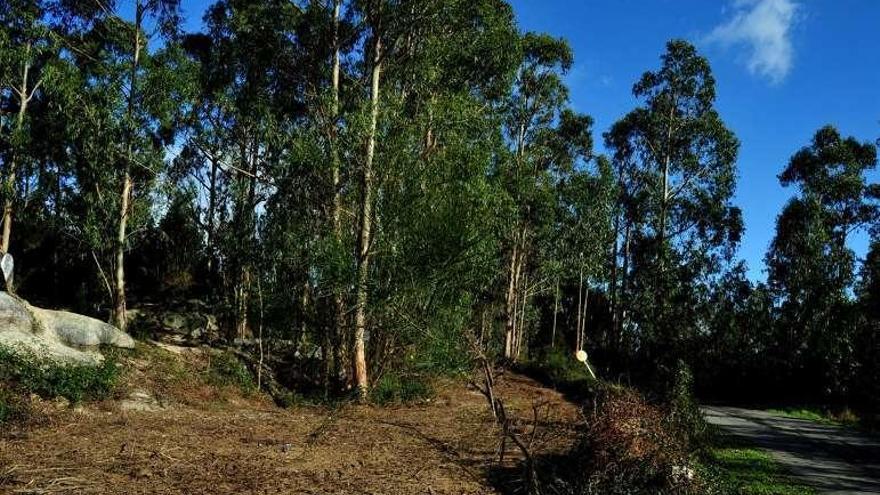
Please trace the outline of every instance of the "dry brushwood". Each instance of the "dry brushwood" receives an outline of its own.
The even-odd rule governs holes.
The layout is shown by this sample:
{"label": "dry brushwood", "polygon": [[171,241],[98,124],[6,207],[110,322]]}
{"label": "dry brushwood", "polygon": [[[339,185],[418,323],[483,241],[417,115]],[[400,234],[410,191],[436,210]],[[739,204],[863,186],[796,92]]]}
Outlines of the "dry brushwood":
{"label": "dry brushwood", "polygon": [[472,353],[482,372],[482,384],[472,381],[472,385],[480,391],[488,401],[491,411],[500,430],[500,442],[498,450],[499,463],[503,463],[507,448],[508,441],[513,443],[523,456],[523,466],[527,492],[531,495],[540,495],[541,491],[533,454],[530,447],[537,433],[539,421],[538,417],[540,405],[533,406],[533,427],[529,435],[530,439],[527,443],[516,430],[514,422],[508,414],[503,401],[495,394],[495,376],[492,370],[492,366],[482,349],[471,336],[470,341]]}

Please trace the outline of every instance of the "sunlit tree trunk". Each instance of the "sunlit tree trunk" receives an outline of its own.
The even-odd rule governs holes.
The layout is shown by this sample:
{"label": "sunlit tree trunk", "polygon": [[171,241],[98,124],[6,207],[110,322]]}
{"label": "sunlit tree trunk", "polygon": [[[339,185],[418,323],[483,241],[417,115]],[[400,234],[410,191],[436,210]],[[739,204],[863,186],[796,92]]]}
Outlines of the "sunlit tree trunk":
{"label": "sunlit tree trunk", "polygon": [[215,236],[216,226],[215,222],[217,206],[217,199],[218,157],[213,153],[209,158],[211,166],[209,181],[209,190],[208,207],[206,215],[206,244],[208,251],[207,267],[209,272],[212,276],[215,274],[214,270],[217,269],[215,241]]}
{"label": "sunlit tree trunk", "polygon": [[504,356],[509,360],[512,356],[512,347],[513,333],[515,329],[516,299],[516,272],[518,264],[518,241],[515,240],[512,251],[510,261],[508,272],[508,283],[505,306],[505,347]]}
{"label": "sunlit tree trunk", "polygon": [[554,298],[554,309],[552,330],[551,337],[551,348],[555,348],[556,341],[557,321],[558,312],[559,294],[559,277],[557,276],[555,285]]}
{"label": "sunlit tree trunk", "polygon": [[629,310],[628,306],[629,302],[629,285],[630,277],[629,270],[631,246],[632,228],[631,224],[627,223],[625,229],[623,244],[623,256],[618,306],[618,327],[619,331],[618,336],[619,341],[622,345],[623,339],[623,332],[625,331],[628,318]]}
{"label": "sunlit tree trunk", "polygon": [[380,82],[382,63],[382,41],[378,34],[374,34],[372,67],[371,72],[371,116],[366,156],[363,169],[359,243],[358,248],[358,268],[356,296],[353,360],[354,382],[361,400],[366,400],[369,386],[365,344],[366,322],[366,312],[368,300],[368,287],[371,251],[374,183],[373,165],[375,156],[379,112]]}
{"label": "sunlit tree trunk", "polygon": [[583,301],[583,310],[581,319],[579,335],[578,339],[580,344],[578,350],[583,350],[585,346],[586,326],[587,319],[589,312],[589,294],[590,292],[589,285],[588,283],[584,290]]}
{"label": "sunlit tree trunk", "polygon": [[130,74],[130,83],[127,114],[128,135],[127,152],[125,167],[123,172],[117,233],[116,238],[114,289],[114,309],[113,316],[114,324],[124,331],[126,327],[126,303],[125,280],[125,249],[128,223],[134,186],[131,171],[134,159],[134,149],[135,129],[134,116],[137,93],[137,74],[139,67],[141,49],[142,49],[141,31],[143,16],[143,7],[140,0],[136,0],[135,13],[133,55]]}
{"label": "sunlit tree trunk", "polygon": [[[341,203],[342,201],[340,187],[341,162],[337,140],[338,122],[340,107],[340,75],[341,69],[339,41],[339,27],[341,0],[333,0],[333,44],[334,48],[332,64],[332,102],[331,115],[333,120],[330,146],[332,158],[332,212],[333,230],[337,246],[342,245]],[[326,371],[331,373],[338,378],[340,374],[340,364],[343,360],[344,346],[347,341],[345,327],[345,299],[342,287],[336,286],[334,292],[334,323],[329,344],[333,347],[332,356],[332,365],[328,364]]]}
{"label": "sunlit tree trunk", "polygon": [[618,350],[618,335],[620,328],[619,313],[620,293],[620,287],[619,278],[620,274],[619,265],[619,256],[620,216],[620,212],[616,211],[614,214],[613,240],[610,247],[609,258],[610,265],[609,288],[609,296],[611,323],[610,339],[610,346],[614,351]]}

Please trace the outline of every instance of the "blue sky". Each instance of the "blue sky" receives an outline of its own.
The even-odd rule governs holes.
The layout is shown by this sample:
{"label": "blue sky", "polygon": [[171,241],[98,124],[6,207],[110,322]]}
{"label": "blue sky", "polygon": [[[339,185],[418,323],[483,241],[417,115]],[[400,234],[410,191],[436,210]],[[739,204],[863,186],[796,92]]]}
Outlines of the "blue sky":
{"label": "blue sky", "polygon": [[[795,191],[781,187],[776,177],[793,153],[807,143],[816,129],[828,123],[838,126],[842,132],[866,141],[880,137],[880,0],[512,0],[522,30],[542,31],[567,38],[574,49],[576,64],[568,77],[575,109],[594,116],[597,142],[601,142],[601,133],[636,104],[631,95],[632,84],[644,71],[657,67],[666,40],[681,37],[695,43],[703,55],[708,56],[716,78],[719,113],[741,140],[738,193],[735,202],[743,209],[746,231],[739,255],[748,262],[752,279],[764,279],[763,259],[774,232],[776,215]],[[851,243],[861,257],[866,248],[867,237],[859,234]]]}
{"label": "blue sky", "polygon": [[[719,113],[741,140],[737,203],[743,210],[746,230],[739,255],[748,262],[752,279],[763,279],[763,257],[773,236],[776,215],[795,191],[782,188],[775,177],[795,151],[808,143],[813,133],[824,124],[834,124],[844,133],[868,142],[880,137],[880,1],[876,0],[511,0],[522,30],[542,31],[568,39],[574,49],[576,64],[568,76],[574,109],[594,116],[596,140],[602,152],[601,133],[638,103],[631,97],[631,86],[644,71],[656,68],[667,40],[678,37],[692,41],[711,62],[717,83]],[[207,0],[182,0],[189,30],[198,29]],[[861,234],[851,243],[861,257],[868,239]]]}

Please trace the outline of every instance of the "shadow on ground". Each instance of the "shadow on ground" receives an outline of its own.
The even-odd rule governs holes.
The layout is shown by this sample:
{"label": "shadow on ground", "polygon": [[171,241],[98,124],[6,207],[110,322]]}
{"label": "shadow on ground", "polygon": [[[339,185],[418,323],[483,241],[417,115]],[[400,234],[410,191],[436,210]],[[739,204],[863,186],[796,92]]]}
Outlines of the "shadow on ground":
{"label": "shadow on ground", "polygon": [[759,448],[767,451],[793,476],[806,485],[822,493],[880,493],[880,440],[855,430],[833,426],[819,424],[806,420],[779,417],[765,412],[728,407],[711,406],[704,408],[706,419],[727,434],[730,441],[739,445]]}

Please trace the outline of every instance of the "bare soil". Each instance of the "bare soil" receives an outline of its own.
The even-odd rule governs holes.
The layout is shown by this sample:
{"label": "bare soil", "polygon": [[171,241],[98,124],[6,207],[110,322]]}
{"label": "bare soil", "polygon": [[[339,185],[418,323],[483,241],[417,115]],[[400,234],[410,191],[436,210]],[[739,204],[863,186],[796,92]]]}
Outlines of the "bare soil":
{"label": "bare soil", "polygon": [[[323,494],[479,494],[507,493],[515,486],[519,454],[509,447],[503,461],[499,461],[500,437],[483,396],[462,382],[439,382],[436,398],[417,405],[388,407],[346,405],[339,408],[315,407],[276,408],[263,398],[242,396],[183,380],[169,381],[150,361],[134,362],[125,386],[151,389],[168,407],[151,411],[121,411],[118,400],[49,413],[41,424],[15,427],[0,433],[0,493],[165,494],[169,493],[252,494],[286,493]],[[514,415],[536,455],[551,456],[568,451],[581,422],[578,408],[558,394],[523,376],[508,374],[498,379],[497,391]]]}

